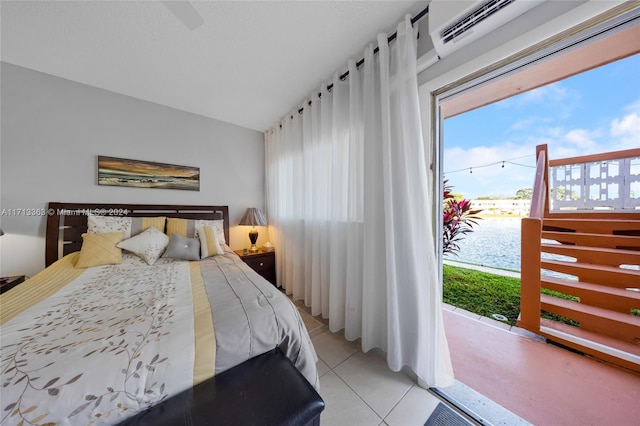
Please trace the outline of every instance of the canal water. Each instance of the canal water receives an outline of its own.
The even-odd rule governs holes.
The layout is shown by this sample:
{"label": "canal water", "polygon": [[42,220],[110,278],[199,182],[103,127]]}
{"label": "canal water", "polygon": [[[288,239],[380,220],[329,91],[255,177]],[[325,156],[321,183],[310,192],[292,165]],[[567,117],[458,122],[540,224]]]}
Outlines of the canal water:
{"label": "canal water", "polygon": [[494,268],[516,271],[520,272],[520,262],[521,258],[520,247],[521,237],[520,230],[521,218],[510,217],[498,218],[491,217],[479,220],[472,233],[467,234],[459,244],[461,250],[455,255],[448,254],[443,257],[446,259]]}

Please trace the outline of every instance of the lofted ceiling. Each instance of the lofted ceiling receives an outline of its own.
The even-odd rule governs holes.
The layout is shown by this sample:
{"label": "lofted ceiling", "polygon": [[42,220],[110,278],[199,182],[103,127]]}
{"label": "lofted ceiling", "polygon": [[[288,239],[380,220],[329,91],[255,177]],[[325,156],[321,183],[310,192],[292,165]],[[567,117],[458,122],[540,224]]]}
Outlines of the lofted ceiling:
{"label": "lofted ceiling", "polygon": [[205,22],[192,31],[161,1],[1,1],[1,57],[2,61],[107,90],[257,130],[263,131],[298,105],[338,70],[344,70],[349,57],[360,59],[365,45],[373,41],[380,32],[393,33],[398,23],[406,13],[416,14],[426,6],[427,1],[197,1],[190,3]]}

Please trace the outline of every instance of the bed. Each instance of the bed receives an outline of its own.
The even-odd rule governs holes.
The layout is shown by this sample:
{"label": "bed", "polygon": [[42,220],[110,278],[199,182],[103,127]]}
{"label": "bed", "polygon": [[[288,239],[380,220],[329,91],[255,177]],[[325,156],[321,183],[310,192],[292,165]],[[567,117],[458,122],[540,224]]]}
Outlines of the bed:
{"label": "bed", "polygon": [[[278,347],[314,387],[318,388],[317,357],[306,329],[295,306],[276,288],[246,265],[226,244],[229,240],[228,206],[188,206],[123,204],[49,203],[46,236],[46,270],[0,296],[2,377],[0,424],[115,424],[219,373]],[[204,250],[215,254],[200,260],[182,260],[181,244],[192,241],[194,227]],[[103,258],[113,254],[113,241],[125,246],[120,261],[105,265]],[[181,255],[157,258],[159,250],[167,254],[177,247]]]}

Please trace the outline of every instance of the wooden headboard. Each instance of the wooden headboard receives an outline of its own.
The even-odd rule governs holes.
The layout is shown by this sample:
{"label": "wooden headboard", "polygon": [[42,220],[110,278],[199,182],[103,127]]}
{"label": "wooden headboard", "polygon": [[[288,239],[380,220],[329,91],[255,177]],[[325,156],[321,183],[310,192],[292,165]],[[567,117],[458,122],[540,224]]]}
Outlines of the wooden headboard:
{"label": "wooden headboard", "polygon": [[223,220],[225,239],[229,243],[229,229],[228,206],[174,205],[122,204],[92,203],[70,203],[48,202],[45,257],[46,266],[50,265],[65,255],[80,250],[82,243],[81,235],[87,231],[87,216],[90,214],[114,216],[143,217],[160,216],[191,219]]}

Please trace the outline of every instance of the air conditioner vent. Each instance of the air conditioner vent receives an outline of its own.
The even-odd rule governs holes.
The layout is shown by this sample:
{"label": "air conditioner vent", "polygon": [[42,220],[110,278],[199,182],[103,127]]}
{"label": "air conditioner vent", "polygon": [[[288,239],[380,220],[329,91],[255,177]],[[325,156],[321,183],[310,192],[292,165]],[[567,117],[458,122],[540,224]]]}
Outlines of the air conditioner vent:
{"label": "air conditioner vent", "polygon": [[[547,0],[431,0],[429,4],[428,25],[430,37],[433,43],[435,52],[441,59],[465,47],[486,35],[504,26],[509,26],[514,19],[545,2]],[[541,25],[544,14],[532,19]]]}
{"label": "air conditioner vent", "polygon": [[465,16],[454,24],[444,30],[441,36],[444,43],[452,41],[466,32],[476,25],[500,10],[516,1],[517,0],[489,0],[479,8]]}

